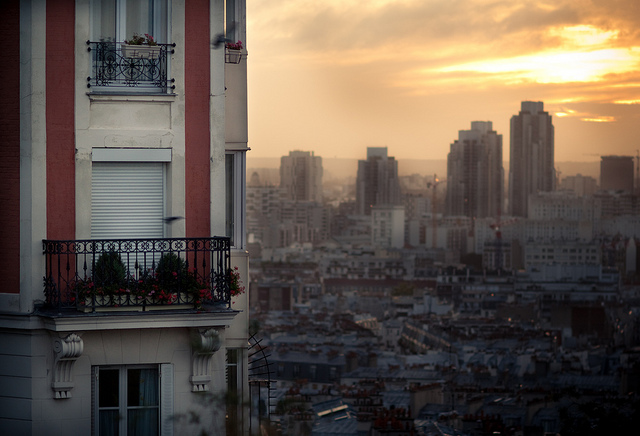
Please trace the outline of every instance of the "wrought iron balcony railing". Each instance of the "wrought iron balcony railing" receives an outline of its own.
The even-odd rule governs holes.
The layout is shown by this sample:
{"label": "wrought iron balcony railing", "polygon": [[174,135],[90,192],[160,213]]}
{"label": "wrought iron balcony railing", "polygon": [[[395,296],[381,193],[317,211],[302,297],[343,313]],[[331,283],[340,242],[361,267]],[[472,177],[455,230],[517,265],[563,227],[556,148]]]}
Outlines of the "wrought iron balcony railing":
{"label": "wrought iron balcony railing", "polygon": [[46,272],[44,280],[45,307],[61,310],[72,309],[88,312],[107,310],[131,310],[142,311],[156,309],[192,308],[197,309],[220,305],[230,308],[230,298],[236,290],[237,282],[230,267],[230,239],[226,237],[203,238],[128,239],[120,240],[43,240],[46,263]]}
{"label": "wrought iron balcony railing", "polygon": [[175,44],[160,44],[152,47],[144,45],[138,46],[133,46],[122,43],[101,41],[97,42],[87,40],[88,50],[92,56],[92,75],[87,78],[87,87],[107,87],[114,91],[118,88],[135,88],[135,91],[150,92],[165,92],[169,89],[175,89],[174,80],[168,77],[169,65],[169,55],[175,52]]}

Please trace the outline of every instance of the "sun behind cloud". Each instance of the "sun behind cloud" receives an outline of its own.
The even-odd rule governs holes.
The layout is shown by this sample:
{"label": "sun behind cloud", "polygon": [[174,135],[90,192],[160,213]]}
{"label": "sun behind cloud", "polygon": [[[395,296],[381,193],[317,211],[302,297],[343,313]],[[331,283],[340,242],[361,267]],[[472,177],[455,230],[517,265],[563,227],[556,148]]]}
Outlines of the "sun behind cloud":
{"label": "sun behind cloud", "polygon": [[583,25],[550,29],[548,34],[559,37],[556,39],[561,42],[558,46],[538,52],[510,58],[497,58],[442,67],[438,70],[444,73],[468,71],[488,75],[486,78],[490,80],[492,75],[500,75],[503,81],[506,74],[510,83],[534,82],[542,84],[580,82],[599,82],[607,75],[620,74],[635,71],[640,63],[640,47],[618,48],[610,44],[616,40],[618,32],[599,29],[595,27]]}

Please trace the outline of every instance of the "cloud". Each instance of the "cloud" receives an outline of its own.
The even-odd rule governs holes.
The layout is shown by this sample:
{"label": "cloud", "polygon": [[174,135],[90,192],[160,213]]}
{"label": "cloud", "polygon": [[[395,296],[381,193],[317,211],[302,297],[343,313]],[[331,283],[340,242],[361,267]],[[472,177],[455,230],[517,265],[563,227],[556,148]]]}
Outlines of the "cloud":
{"label": "cloud", "polygon": [[[251,123],[266,131],[281,122],[311,126],[315,119],[335,135],[315,136],[313,140],[339,143],[359,136],[356,130],[375,123],[377,136],[400,137],[406,142],[419,135],[420,118],[429,116],[443,132],[430,131],[431,140],[448,145],[458,129],[467,127],[469,117],[494,120],[494,125],[508,135],[508,120],[523,100],[541,100],[551,112],[567,114],[557,120],[575,129],[575,124],[627,126],[640,112],[640,4],[637,0],[446,0],[269,0],[248,0],[249,35],[250,103],[270,107]],[[277,132],[278,141],[287,141],[285,133]],[[382,125],[397,130],[383,133]],[[313,106],[303,111],[298,108],[308,104]],[[559,138],[567,133],[557,130]]]}

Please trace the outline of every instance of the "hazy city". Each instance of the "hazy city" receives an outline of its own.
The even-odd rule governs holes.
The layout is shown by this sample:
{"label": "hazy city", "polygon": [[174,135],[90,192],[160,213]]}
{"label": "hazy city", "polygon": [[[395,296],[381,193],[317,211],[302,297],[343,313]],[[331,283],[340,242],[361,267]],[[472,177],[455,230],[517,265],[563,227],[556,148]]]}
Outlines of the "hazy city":
{"label": "hazy city", "polygon": [[[279,168],[272,168],[276,160],[257,160],[272,167],[253,167],[248,158],[247,205],[251,322],[268,354],[271,386],[262,395],[284,434],[507,434],[598,434],[608,428],[623,432],[638,421],[637,402],[640,283],[638,255],[640,212],[637,156],[602,156],[599,163],[565,163],[563,172],[554,163],[554,125],[542,102],[525,101],[511,120],[510,155],[517,158],[503,166],[503,134],[493,130],[491,121],[473,121],[453,139],[446,161],[407,162],[413,172],[401,172],[403,162],[395,159],[387,147],[367,147],[359,161],[333,160],[333,177],[326,181],[322,155],[296,149],[281,157]],[[570,174],[572,165],[586,173]]]}
{"label": "hazy city", "polygon": [[640,423],[640,3],[636,0],[490,0],[9,0],[3,3],[0,33],[7,42],[0,73],[5,88],[0,100],[0,241],[0,435],[178,436],[183,435],[274,436],[566,436],[635,434]]}

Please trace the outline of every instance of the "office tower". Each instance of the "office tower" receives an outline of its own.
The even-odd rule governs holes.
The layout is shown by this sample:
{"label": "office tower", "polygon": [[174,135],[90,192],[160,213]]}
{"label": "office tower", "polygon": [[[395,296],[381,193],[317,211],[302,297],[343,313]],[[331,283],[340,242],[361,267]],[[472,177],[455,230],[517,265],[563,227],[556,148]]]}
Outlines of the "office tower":
{"label": "office tower", "polygon": [[281,157],[280,176],[280,187],[284,191],[285,199],[296,201],[313,201],[318,203],[322,203],[322,179],[323,173],[322,158],[318,156],[314,156],[314,152],[295,151],[291,151],[288,156]]}
{"label": "office tower", "polygon": [[356,212],[361,215],[371,215],[371,207],[379,205],[397,205],[401,204],[401,195],[398,177],[398,162],[392,157],[387,157],[387,147],[367,147],[367,160],[358,160],[358,166],[356,188]]}
{"label": "office tower", "polygon": [[601,157],[600,170],[600,182],[601,190],[606,191],[612,190],[615,191],[625,191],[633,194],[634,180],[633,156],[618,156],[610,155]]}
{"label": "office tower", "polygon": [[447,187],[445,213],[452,216],[465,216],[473,218],[479,218],[497,216],[502,210],[503,196],[504,172],[502,162],[502,135],[497,134],[492,128],[492,122],[485,122],[477,121],[471,123],[471,130],[459,130],[459,137],[450,147],[447,165]]}
{"label": "office tower", "polygon": [[555,186],[554,149],[554,129],[551,116],[543,110],[543,102],[523,101],[521,105],[521,110],[519,114],[511,118],[510,147],[509,196],[509,207],[511,215],[527,217],[528,209],[528,195],[540,192],[553,191]]}

